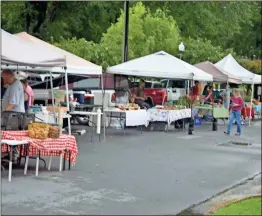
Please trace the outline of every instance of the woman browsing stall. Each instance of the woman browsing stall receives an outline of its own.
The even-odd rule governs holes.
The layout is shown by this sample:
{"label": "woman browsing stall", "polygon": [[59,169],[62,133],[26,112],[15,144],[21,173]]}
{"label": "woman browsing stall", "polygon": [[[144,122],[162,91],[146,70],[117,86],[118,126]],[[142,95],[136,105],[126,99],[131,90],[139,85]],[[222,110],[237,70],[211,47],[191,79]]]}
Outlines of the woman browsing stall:
{"label": "woman browsing stall", "polygon": [[29,95],[26,90],[27,88],[27,81],[25,80],[21,80],[22,86],[23,84],[24,92],[24,101],[25,111],[26,113],[29,107],[30,96]]}
{"label": "woman browsing stall", "polygon": [[234,120],[236,120],[237,126],[237,133],[234,135],[239,136],[240,136],[242,131],[241,130],[241,109],[243,108],[244,104],[244,102],[241,96],[240,95],[240,91],[239,89],[235,89],[234,91],[233,89],[233,95],[231,99],[231,102],[230,107],[231,111],[227,128],[227,131],[224,132],[225,134],[230,135],[232,127]]}

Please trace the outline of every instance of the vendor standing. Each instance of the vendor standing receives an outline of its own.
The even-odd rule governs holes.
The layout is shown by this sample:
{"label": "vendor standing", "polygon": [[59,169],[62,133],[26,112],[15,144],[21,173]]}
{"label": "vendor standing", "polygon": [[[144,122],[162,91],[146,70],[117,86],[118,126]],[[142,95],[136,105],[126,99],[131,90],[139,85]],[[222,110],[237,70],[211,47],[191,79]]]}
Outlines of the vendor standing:
{"label": "vendor standing", "polygon": [[[2,106],[2,111],[9,111],[20,112],[24,113],[25,111],[24,93],[24,89],[22,83],[18,80],[15,77],[14,73],[10,70],[4,70],[2,73],[2,78],[3,76],[4,83],[8,84],[8,86],[5,93],[3,97]],[[13,147],[13,151],[12,158],[13,161],[17,160],[19,156],[19,151],[17,147]]]}
{"label": "vendor standing", "polygon": [[231,90],[230,92],[230,87],[227,83],[226,88],[226,89],[222,91],[220,95],[223,99],[223,103],[225,108],[228,109],[229,109],[230,103],[230,96]]}
{"label": "vendor standing", "polygon": [[135,91],[134,95],[134,99],[135,103],[142,107],[146,107],[144,108],[148,109],[152,107],[146,102],[147,100],[147,98],[144,93],[145,85],[145,84],[144,80],[141,79],[139,83],[139,85]]}
{"label": "vendor standing", "polygon": [[191,91],[191,95],[194,105],[196,103],[200,94],[200,85],[199,81],[195,81],[195,85],[192,87]]}
{"label": "vendor standing", "polygon": [[205,102],[203,103],[207,104],[214,103],[213,88],[214,87],[210,85],[208,88],[208,94],[204,99]]}
{"label": "vendor standing", "polygon": [[6,111],[25,112],[24,103],[24,89],[22,83],[18,80],[15,77],[14,73],[10,70],[4,70],[2,73],[2,78],[3,76],[4,83],[8,84],[8,86],[5,93],[3,97],[2,106],[2,111]]}

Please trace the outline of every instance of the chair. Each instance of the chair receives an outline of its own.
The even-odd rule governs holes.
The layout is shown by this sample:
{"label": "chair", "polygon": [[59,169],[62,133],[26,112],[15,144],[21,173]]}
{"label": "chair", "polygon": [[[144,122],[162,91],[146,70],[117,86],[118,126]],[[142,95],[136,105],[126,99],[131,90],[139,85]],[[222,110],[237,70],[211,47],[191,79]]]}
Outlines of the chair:
{"label": "chair", "polygon": [[[28,141],[24,141],[10,140],[1,140],[1,147],[4,144],[9,145],[11,149],[10,148],[9,161],[9,168],[8,181],[11,182],[12,170],[12,151],[14,146],[17,146],[28,145]],[[27,171],[28,161],[28,156],[26,156],[25,168],[24,169],[24,173],[25,175]]]}

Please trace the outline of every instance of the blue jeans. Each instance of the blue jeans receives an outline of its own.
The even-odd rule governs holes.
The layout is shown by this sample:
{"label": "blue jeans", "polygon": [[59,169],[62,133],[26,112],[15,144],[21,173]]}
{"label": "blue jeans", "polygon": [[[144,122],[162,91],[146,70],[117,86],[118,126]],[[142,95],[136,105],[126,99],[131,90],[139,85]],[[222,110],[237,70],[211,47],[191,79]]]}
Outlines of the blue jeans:
{"label": "blue jeans", "polygon": [[241,134],[241,111],[237,111],[231,110],[231,111],[228,124],[227,129],[227,133],[230,134],[232,127],[233,121],[236,120],[237,126],[237,133]]}

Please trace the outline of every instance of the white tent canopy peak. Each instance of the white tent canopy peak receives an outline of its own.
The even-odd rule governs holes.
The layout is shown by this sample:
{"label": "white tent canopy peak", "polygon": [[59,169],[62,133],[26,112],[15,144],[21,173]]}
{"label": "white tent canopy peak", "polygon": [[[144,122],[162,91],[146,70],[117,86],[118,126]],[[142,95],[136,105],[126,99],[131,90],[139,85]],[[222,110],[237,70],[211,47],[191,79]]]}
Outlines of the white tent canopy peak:
{"label": "white tent canopy peak", "polygon": [[231,54],[229,54],[226,56],[214,65],[216,66],[220,69],[224,70],[233,75],[241,79],[243,83],[250,84],[254,83],[255,84],[260,84],[261,82],[261,75],[258,75],[251,72],[246,69],[239,64]]}
{"label": "white tent canopy peak", "polygon": [[169,54],[163,51],[162,51],[135,59],[107,68],[107,73],[125,75],[131,76],[150,77],[160,78],[181,79],[190,80],[192,79],[202,81],[212,81],[213,79],[212,75],[209,74],[184,61]]}

